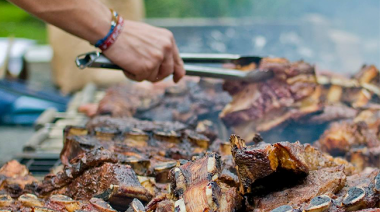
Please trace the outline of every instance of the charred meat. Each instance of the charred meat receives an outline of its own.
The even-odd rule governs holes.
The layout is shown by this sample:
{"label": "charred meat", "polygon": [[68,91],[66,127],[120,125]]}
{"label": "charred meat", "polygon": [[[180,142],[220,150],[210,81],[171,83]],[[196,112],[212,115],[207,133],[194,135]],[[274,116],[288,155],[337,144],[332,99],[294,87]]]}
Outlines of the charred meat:
{"label": "charred meat", "polygon": [[152,194],[144,187],[140,183],[134,171],[129,165],[125,165],[118,163],[117,155],[105,150],[99,149],[88,153],[80,155],[76,158],[72,159],[74,163],[64,168],[64,170],[55,175],[47,175],[41,184],[38,189],[40,195],[45,196],[52,194],[60,194],[65,195],[77,200],[89,200],[93,197],[101,198],[109,202],[114,208],[126,210],[129,203],[135,198],[145,202],[149,201],[152,197]]}
{"label": "charred meat", "polygon": [[220,177],[223,169],[220,158],[221,157],[214,153],[209,153],[203,157],[187,163],[172,170],[171,177],[172,180],[171,189],[175,202],[174,206],[177,211],[199,212],[204,211],[232,211],[237,210],[240,206],[240,202],[241,198],[237,187],[232,186],[228,182],[224,182]]}
{"label": "charred meat", "polygon": [[[261,143],[250,146],[246,146],[245,141],[236,135],[232,135],[230,139],[232,147],[232,153],[236,168],[240,181],[242,194],[257,192],[264,189],[266,191],[271,190],[271,187],[276,188],[282,188],[283,184],[288,185],[294,183],[296,184],[312,171],[328,167],[336,167],[340,165],[330,156],[319,151],[310,145],[306,144],[283,142],[273,144]],[[354,171],[351,166],[347,163],[346,172]]]}

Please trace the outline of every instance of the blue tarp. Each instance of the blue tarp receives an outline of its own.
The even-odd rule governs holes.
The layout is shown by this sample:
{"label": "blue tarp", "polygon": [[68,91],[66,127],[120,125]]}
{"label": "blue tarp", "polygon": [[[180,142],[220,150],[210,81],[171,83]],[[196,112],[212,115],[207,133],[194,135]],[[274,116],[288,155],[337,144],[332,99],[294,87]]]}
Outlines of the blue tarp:
{"label": "blue tarp", "polygon": [[32,88],[21,82],[15,81],[4,80],[0,80],[0,124],[17,124],[30,125],[34,123],[34,122],[42,112],[48,108],[54,107],[59,111],[65,111],[68,102],[70,98],[62,96],[56,91],[40,90]]}

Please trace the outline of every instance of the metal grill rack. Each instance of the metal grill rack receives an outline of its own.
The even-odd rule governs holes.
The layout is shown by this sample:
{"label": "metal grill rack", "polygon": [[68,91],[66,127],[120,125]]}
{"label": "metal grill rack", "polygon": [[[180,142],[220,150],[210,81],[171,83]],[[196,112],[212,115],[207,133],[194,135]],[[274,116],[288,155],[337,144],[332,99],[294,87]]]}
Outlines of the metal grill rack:
{"label": "metal grill rack", "polygon": [[36,131],[30,139],[24,146],[23,149],[24,153],[44,153],[55,154],[57,158],[63,146],[63,129],[69,125],[84,126],[88,119],[84,114],[78,112],[78,107],[83,104],[88,103],[99,102],[104,95],[104,91],[97,91],[95,84],[88,84],[84,89],[76,93],[73,97],[68,106],[66,111],[62,113],[57,111],[53,108],[48,109],[42,113],[36,121],[34,126]]}
{"label": "metal grill rack", "polygon": [[49,173],[53,167],[58,167],[61,163],[58,157],[63,146],[63,130],[67,125],[84,126],[89,119],[83,114],[78,112],[78,107],[83,104],[88,103],[95,103],[100,101],[103,97],[105,93],[104,91],[98,91],[96,86],[93,84],[88,84],[84,89],[74,94],[73,98],[71,99],[65,112],[58,112],[53,108],[48,109],[42,113],[36,121],[34,126],[35,132],[29,140],[23,147],[23,153],[15,156],[14,158],[27,167],[34,176],[41,177]]}
{"label": "metal grill rack", "polygon": [[26,166],[31,173],[36,177],[42,177],[50,172],[53,167],[57,167],[62,164],[61,163],[57,154],[51,153],[23,153],[14,158],[22,164]]}

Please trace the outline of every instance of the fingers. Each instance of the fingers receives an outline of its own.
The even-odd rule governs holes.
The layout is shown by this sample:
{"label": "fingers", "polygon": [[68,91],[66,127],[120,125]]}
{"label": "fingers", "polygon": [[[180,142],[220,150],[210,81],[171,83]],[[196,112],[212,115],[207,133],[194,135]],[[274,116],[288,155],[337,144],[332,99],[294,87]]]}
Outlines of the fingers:
{"label": "fingers", "polygon": [[160,69],[159,65],[158,67],[157,67],[152,71],[150,76],[147,78],[147,81],[154,82],[158,80],[158,76]]}
{"label": "fingers", "polygon": [[141,81],[145,80],[153,82],[159,81],[173,74],[173,81],[177,82],[185,75],[185,71],[183,67],[183,62],[181,58],[172,33],[169,30],[155,27],[144,24],[132,22],[129,29],[122,32],[121,34],[114,44],[107,50],[103,52],[109,59],[123,69],[126,77],[135,81]]}
{"label": "fingers", "polygon": [[157,76],[155,80],[151,82],[155,82],[163,80],[163,79],[172,74],[173,74],[174,70],[174,62],[172,54],[172,52],[170,51],[166,53],[164,60],[161,65],[159,69],[158,75]]}
{"label": "fingers", "polygon": [[123,70],[124,75],[128,78],[135,81],[138,81],[136,75],[129,72],[130,71]]}
{"label": "fingers", "polygon": [[173,37],[173,43],[174,47],[173,52],[174,65],[173,80],[176,84],[186,73],[186,72],[183,65],[184,65],[183,61],[180,56],[179,53],[179,51],[174,39]]}

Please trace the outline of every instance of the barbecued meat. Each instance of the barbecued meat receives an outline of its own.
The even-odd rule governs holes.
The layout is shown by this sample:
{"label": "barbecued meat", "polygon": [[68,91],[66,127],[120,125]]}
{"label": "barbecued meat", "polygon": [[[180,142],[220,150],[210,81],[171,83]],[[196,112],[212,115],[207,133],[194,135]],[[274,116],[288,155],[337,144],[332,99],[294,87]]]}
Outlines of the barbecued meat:
{"label": "barbecued meat", "polygon": [[380,147],[370,148],[365,147],[361,148],[356,148],[349,151],[346,155],[347,160],[349,161],[357,167],[357,169],[362,170],[366,167],[379,167],[380,165]]}
{"label": "barbecued meat", "polygon": [[220,157],[214,153],[209,153],[203,157],[175,168],[172,170],[171,175],[172,182],[171,187],[172,195],[174,196],[175,202],[174,206],[176,211],[200,212],[203,211],[234,211],[240,207],[240,201],[241,199],[237,187],[232,186],[220,178],[221,173],[223,169]]}
{"label": "barbecued meat", "polygon": [[151,194],[140,184],[134,172],[130,166],[126,165],[107,163],[102,164],[104,165],[87,170],[80,176],[76,178],[68,185],[52,193],[63,194],[69,196],[75,199],[82,199],[87,200],[95,196],[103,198],[107,201],[116,209],[123,210],[128,209],[126,207],[135,197],[146,202],[152,198]]}
{"label": "barbecued meat", "polygon": [[64,211],[68,212],[81,211],[86,211],[90,212],[94,211],[105,212],[116,212],[108,203],[101,199],[97,198],[92,198],[88,201],[80,200],[73,200],[72,198],[62,195],[51,195],[47,200],[40,199],[36,196],[32,194],[25,194],[16,199],[12,199],[10,196],[4,195],[0,195],[0,211],[20,211],[27,212],[31,211],[38,212],[60,212]]}
{"label": "barbecued meat", "polygon": [[25,187],[26,187],[30,184],[36,183],[38,181],[34,177],[30,175],[28,170],[26,167],[15,160],[12,160],[8,162],[0,169],[0,193],[4,192],[8,194],[12,197],[17,197],[23,194]]}
{"label": "barbecued meat", "polygon": [[265,184],[263,179],[269,180],[271,183],[275,183],[275,179],[271,179],[271,175],[255,181],[261,186],[267,187],[265,193],[253,192],[245,197],[253,203],[250,207],[254,211],[299,211],[337,211],[341,212],[346,211],[354,211],[367,208],[373,208],[378,206],[380,199],[379,193],[380,185],[380,175],[378,169],[367,169],[360,173],[349,176],[343,165],[339,166],[327,167],[320,167],[315,170],[309,171],[308,175],[304,178],[299,178],[297,182],[292,182],[283,175],[281,179],[287,183],[280,186],[270,187]]}
{"label": "barbecued meat", "polygon": [[101,165],[106,162],[111,163],[117,163],[118,159],[117,155],[107,150],[101,148],[97,148],[88,152],[80,154],[76,157],[71,160],[71,164],[65,166],[64,169],[56,174],[52,174],[46,175],[40,186],[38,190],[41,195],[46,195],[71,183],[75,178],[80,176],[87,170]]}
{"label": "barbecued meat", "polygon": [[263,71],[269,70],[275,73],[274,78],[258,83],[244,83],[238,84],[234,83],[235,86],[227,85],[231,82],[226,82],[225,88],[233,96],[233,100],[224,109],[220,115],[224,122],[229,126],[234,127],[234,132],[249,140],[253,137],[252,132],[267,131],[283,123],[288,120],[297,119],[305,115],[319,110],[318,101],[320,90],[317,85],[317,80],[315,76],[314,67],[306,63],[302,62],[291,63],[285,59],[273,58],[268,58],[261,61],[259,69]]}
{"label": "barbecued meat", "polygon": [[368,166],[379,167],[380,151],[380,138],[379,129],[380,123],[378,118],[380,113],[376,111],[367,110],[360,113],[354,120],[350,121],[339,122],[331,124],[330,128],[324,132],[324,133],[315,144],[318,147],[323,151],[335,156],[343,156],[357,167],[357,169],[362,170]]}
{"label": "barbecued meat", "polygon": [[[305,134],[312,133],[311,139],[307,139],[303,142],[314,142],[318,137],[320,132],[326,128],[327,124],[333,121],[337,121],[356,118],[362,108],[379,108],[380,85],[379,81],[380,75],[378,70],[373,66],[365,66],[353,77],[340,76],[331,74],[321,73],[316,76],[313,67],[304,62],[291,63],[285,59],[278,58],[274,59],[264,58],[258,67],[259,71],[269,70],[274,71],[274,78],[257,83],[225,82],[224,87],[233,97],[232,102],[226,106],[220,115],[224,122],[230,127],[234,133],[238,134],[245,139],[249,140],[258,132],[262,132],[264,138],[275,138],[272,140],[287,139],[297,139],[301,137]],[[288,132],[297,129],[294,133],[289,134]],[[291,127],[287,128],[290,123]]]}
{"label": "barbecued meat", "polygon": [[150,192],[140,184],[136,175],[132,168],[128,165],[117,163],[119,161],[117,155],[106,150],[101,149],[97,149],[84,154],[82,154],[72,160],[72,164],[68,166],[65,166],[64,170],[55,175],[47,175],[44,180],[38,188],[39,194],[44,196],[52,194],[63,194],[75,199],[84,200],[88,200],[95,196],[102,198],[109,202],[114,208],[126,210],[129,203],[135,198],[145,202],[150,200],[152,196]]}
{"label": "barbecued meat", "polygon": [[11,177],[15,178],[16,177],[20,177],[28,175],[29,173],[28,169],[26,167],[15,160],[8,161],[5,165],[0,168],[0,175],[2,175],[6,177]]}
{"label": "barbecued meat", "polygon": [[311,171],[317,170],[328,167],[336,167],[343,164],[344,170],[348,175],[355,171],[350,164],[343,160],[336,160],[330,156],[319,151],[308,144],[281,142],[273,144],[261,143],[250,146],[246,146],[245,141],[237,136],[233,134],[230,139],[232,146],[232,153],[236,168],[240,181],[241,186],[240,188],[242,193],[253,193],[266,192],[272,189],[277,189],[290,184],[297,184],[299,179],[302,179]]}
{"label": "barbecued meat", "polygon": [[[142,175],[155,175],[158,183],[167,182],[164,176],[168,174],[168,169],[173,167],[178,159],[191,159],[192,156],[199,155],[208,149],[212,141],[206,136],[197,132],[207,132],[207,130],[198,129],[194,130],[182,124],[177,124],[166,122],[159,122],[141,121],[131,118],[125,118],[121,119],[106,117],[99,117],[89,123],[87,130],[87,135],[82,135],[78,136],[73,133],[67,133],[66,139],[61,155],[61,160],[63,164],[69,164],[71,159],[80,154],[85,153],[97,148],[101,147],[117,154],[124,156],[123,161],[133,167],[137,174]],[[172,165],[167,167],[168,163]]]}
{"label": "barbecued meat", "polygon": [[353,119],[359,112],[358,108],[370,106],[371,104],[376,103],[377,96],[380,95],[380,89],[379,84],[375,82],[379,77],[378,69],[377,71],[375,66],[364,66],[356,75],[351,78],[329,74],[322,74],[318,75],[318,81],[322,90],[320,97],[320,101],[323,106],[323,110],[309,117],[307,117],[305,122],[320,123],[348,119]]}
{"label": "barbecued meat", "polygon": [[134,118],[120,117],[98,116],[95,117],[87,122],[87,128],[91,130],[99,129],[103,128],[107,129],[113,129],[121,132],[133,129],[139,129],[143,131],[166,130],[175,130],[173,131],[181,130],[187,128],[187,125],[177,122],[167,122],[153,121],[155,122],[149,121],[139,120]]}
{"label": "barbecued meat", "polygon": [[[377,181],[380,177],[378,169],[368,169],[358,174],[347,177],[347,181],[346,185],[336,196],[334,207],[338,208],[342,208],[346,211],[351,211],[358,210],[366,208],[370,208],[377,207],[380,199],[378,188],[379,184]],[[337,202],[341,203],[343,204],[337,204]]]}
{"label": "barbecued meat", "polygon": [[158,88],[154,86],[151,88],[140,88],[139,86],[121,85],[115,86],[109,89],[99,105],[98,112],[99,115],[111,115],[115,117],[135,117],[147,120],[162,121],[179,121],[185,123],[191,123],[199,119],[203,119],[208,116],[210,117],[214,116],[231,100],[228,94],[221,89],[221,81],[202,80],[198,83],[191,81],[183,81],[176,85],[166,87],[166,89]]}
{"label": "barbecued meat", "polygon": [[254,211],[269,211],[274,209],[283,205],[288,205],[294,208],[298,208],[305,203],[309,202],[312,199],[317,196],[322,195],[332,196],[339,191],[345,186],[346,180],[346,176],[344,173],[344,168],[340,166],[336,167],[325,168],[317,170],[310,171],[308,175],[300,184],[293,187],[274,192],[271,193],[262,197],[252,197],[254,201],[255,209]]}
{"label": "barbecued meat", "polygon": [[340,122],[332,124],[330,128],[323,134],[316,144],[320,149],[333,155],[339,155],[344,156],[348,152],[354,148],[359,148],[364,146],[370,148],[376,147],[380,146],[380,141],[377,137],[375,133],[369,128],[365,122],[356,122],[348,121],[346,122]]}
{"label": "barbecued meat", "polygon": [[[369,169],[357,174],[346,177],[346,181],[343,187],[337,191],[333,191],[330,187],[323,187],[323,189],[328,189],[334,192],[329,192],[323,195],[316,196],[310,195],[314,190],[290,199],[289,203],[282,202],[286,204],[276,208],[275,211],[282,211],[297,210],[310,212],[315,211],[346,212],[344,211],[377,211],[373,208],[378,207],[380,198],[378,189],[380,185],[378,181],[380,177],[378,169]],[[289,194],[284,196],[279,196],[272,201],[274,205],[283,198],[285,199],[289,198]],[[285,190],[281,192],[289,192],[301,187],[302,185]],[[304,198],[304,201],[293,205],[293,200],[301,199]],[[263,198],[268,199],[273,197],[273,193]],[[261,210],[257,208],[257,211],[268,211],[264,206]],[[327,178],[322,184],[331,180]],[[281,194],[278,191],[274,194]],[[317,185],[311,185],[310,188]],[[333,176],[337,176],[334,172]],[[260,197],[257,201],[261,201]],[[286,208],[289,210],[282,210]]]}
{"label": "barbecued meat", "polygon": [[142,87],[125,84],[119,84],[108,89],[106,94],[99,104],[97,113],[100,115],[111,115],[117,117],[133,117],[138,110],[146,110],[150,109],[161,102],[164,94],[163,90],[149,89]]}
{"label": "barbecued meat", "polygon": [[143,204],[137,199],[134,199],[130,205],[130,206],[126,212],[145,212],[145,208]]}
{"label": "barbecued meat", "polygon": [[167,194],[161,194],[152,199],[146,206],[146,211],[151,212],[164,212],[175,211],[175,201]]}

